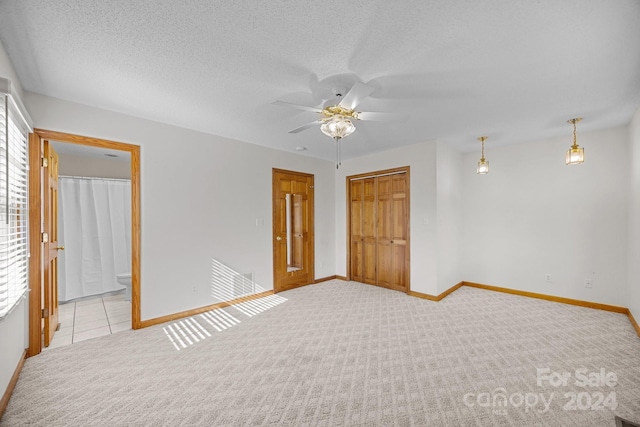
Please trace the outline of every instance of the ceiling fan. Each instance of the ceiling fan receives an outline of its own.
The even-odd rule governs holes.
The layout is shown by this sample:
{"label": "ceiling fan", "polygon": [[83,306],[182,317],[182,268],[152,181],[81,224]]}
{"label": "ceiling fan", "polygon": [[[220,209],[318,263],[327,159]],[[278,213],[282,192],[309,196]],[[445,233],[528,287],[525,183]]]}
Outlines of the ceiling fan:
{"label": "ceiling fan", "polygon": [[343,90],[339,89],[334,89],[335,98],[325,102],[323,108],[314,107],[282,101],[275,101],[273,104],[316,113],[320,115],[318,119],[289,131],[289,133],[298,133],[320,124],[320,130],[326,135],[334,139],[337,144],[337,169],[340,165],[340,140],[354,132],[356,128],[353,122],[358,120],[369,121],[395,121],[402,117],[398,114],[377,112],[366,112],[356,111],[356,107],[367,97],[374,92],[375,88],[357,81],[343,97]]}

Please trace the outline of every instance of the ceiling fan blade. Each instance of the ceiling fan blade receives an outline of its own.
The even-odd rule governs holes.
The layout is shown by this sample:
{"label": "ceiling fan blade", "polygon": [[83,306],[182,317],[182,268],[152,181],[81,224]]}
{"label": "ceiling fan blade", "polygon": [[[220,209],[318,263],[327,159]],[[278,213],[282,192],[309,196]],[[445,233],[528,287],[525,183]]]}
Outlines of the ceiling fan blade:
{"label": "ceiling fan blade", "polygon": [[339,105],[344,108],[353,110],[367,97],[375,90],[375,88],[360,82],[356,82],[353,86],[340,102]]}
{"label": "ceiling fan blade", "polygon": [[282,101],[275,101],[271,104],[276,105],[283,106],[311,112],[321,113],[322,110],[315,107],[306,106],[304,105],[298,104]]}
{"label": "ceiling fan blade", "polygon": [[372,112],[358,112],[358,116],[359,120],[372,121],[380,121],[387,122],[398,121],[402,121],[407,119],[406,115],[394,113]]}
{"label": "ceiling fan blade", "polygon": [[321,122],[320,120],[316,120],[316,121],[308,123],[304,125],[297,128],[293,129],[288,132],[289,133],[295,134],[303,131],[309,128],[316,126]]}

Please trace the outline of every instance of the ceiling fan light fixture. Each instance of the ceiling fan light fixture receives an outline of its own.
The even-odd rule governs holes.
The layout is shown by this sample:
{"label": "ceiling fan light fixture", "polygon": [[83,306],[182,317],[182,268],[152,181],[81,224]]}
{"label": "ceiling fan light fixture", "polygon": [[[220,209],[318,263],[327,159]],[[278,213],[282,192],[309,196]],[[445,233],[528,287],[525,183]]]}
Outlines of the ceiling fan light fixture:
{"label": "ceiling fan light fixture", "polygon": [[320,127],[321,131],[326,135],[334,139],[341,139],[353,133],[356,129],[351,120],[341,115],[334,115],[323,123]]}

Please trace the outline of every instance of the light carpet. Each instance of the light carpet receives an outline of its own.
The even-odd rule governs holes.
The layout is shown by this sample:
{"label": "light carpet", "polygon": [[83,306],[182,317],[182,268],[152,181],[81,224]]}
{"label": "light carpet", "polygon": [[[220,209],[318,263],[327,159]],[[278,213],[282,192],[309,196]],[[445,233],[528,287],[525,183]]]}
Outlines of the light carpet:
{"label": "light carpet", "polygon": [[354,282],[331,281],[273,295],[258,301],[136,331],[128,331],[50,350],[27,360],[0,425],[5,426],[487,426],[614,426],[614,415],[640,422],[640,341],[625,315],[472,288],[463,287],[437,303]]}

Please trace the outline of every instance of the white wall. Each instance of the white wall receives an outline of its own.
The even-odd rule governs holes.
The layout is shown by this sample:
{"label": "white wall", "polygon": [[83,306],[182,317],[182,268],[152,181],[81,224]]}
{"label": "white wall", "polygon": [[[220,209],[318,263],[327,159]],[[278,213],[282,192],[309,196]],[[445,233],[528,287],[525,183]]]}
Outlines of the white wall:
{"label": "white wall", "polygon": [[85,157],[59,153],[59,174],[69,176],[96,177],[105,178],[130,179],[131,175],[131,168],[130,161],[115,160],[106,158],[102,159],[97,158]]}
{"label": "white wall", "polygon": [[[627,126],[594,132],[578,132],[578,143],[585,148],[585,163],[568,167],[564,162],[564,154],[571,144],[570,132],[564,137],[496,148],[486,146],[486,156],[492,168],[488,175],[480,176],[475,173],[478,153],[465,153],[462,164],[463,202],[462,216],[464,280],[509,288],[583,300],[626,306],[627,262],[628,133]],[[593,288],[586,288],[584,283],[587,278],[593,279]],[[545,274],[551,274],[552,283],[545,283]]]}
{"label": "white wall", "polygon": [[626,304],[631,311],[636,321],[640,322],[640,108],[636,113],[629,127],[629,162],[630,166],[629,181],[629,204],[628,225],[629,229],[628,236],[628,279],[629,283],[628,290],[628,298]]}
{"label": "white wall", "polygon": [[[23,298],[23,301],[6,317],[0,321],[0,396],[3,395],[17,366],[24,351],[28,346],[28,319],[27,300]],[[0,41],[0,76],[11,80],[19,94],[23,93],[16,74],[3,46]]]}
{"label": "white wall", "polygon": [[[426,142],[378,153],[355,159],[343,161],[336,174],[335,188],[336,224],[335,232],[336,250],[336,274],[344,276],[347,272],[346,250],[347,246],[346,223],[346,176],[405,166],[410,166],[410,240],[411,274],[410,282],[411,290],[432,295],[438,293],[436,265],[437,261],[436,206],[436,142]],[[343,143],[348,144],[348,139]]]}
{"label": "white wall", "polygon": [[[335,245],[334,168],[333,163],[154,122],[27,92],[26,103],[36,127],[141,145],[142,229],[141,315],[143,320],[203,306],[218,301],[211,295],[212,259],[216,259],[240,273],[254,272],[254,280],[265,289],[273,289],[272,260],[272,220],[271,197],[272,167],[315,174],[315,229],[316,279],[335,274]],[[265,221],[263,226],[256,226],[256,219]]]}
{"label": "white wall", "polygon": [[461,202],[462,190],[461,186],[462,174],[462,154],[443,143],[437,142],[437,276],[437,294],[442,293],[456,284],[464,280],[460,266],[461,235],[460,231],[461,219]]}

